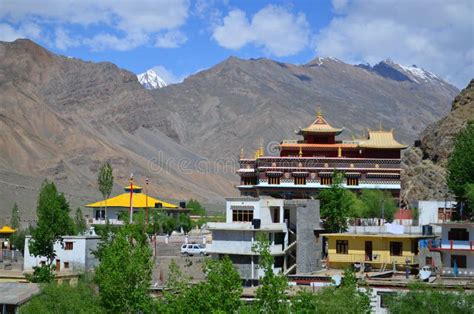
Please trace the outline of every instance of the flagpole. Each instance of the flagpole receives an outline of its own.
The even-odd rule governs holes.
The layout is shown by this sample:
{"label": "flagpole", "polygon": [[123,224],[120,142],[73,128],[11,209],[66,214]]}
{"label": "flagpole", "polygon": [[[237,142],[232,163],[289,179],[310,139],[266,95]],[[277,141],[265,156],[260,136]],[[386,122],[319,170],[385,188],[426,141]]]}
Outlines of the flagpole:
{"label": "flagpole", "polygon": [[131,173],[130,180],[130,221],[129,221],[131,225],[133,222],[133,173]]}
{"label": "flagpole", "polygon": [[148,186],[149,180],[150,179],[146,178],[145,195],[146,199],[146,203],[145,220],[145,224],[148,225]]}

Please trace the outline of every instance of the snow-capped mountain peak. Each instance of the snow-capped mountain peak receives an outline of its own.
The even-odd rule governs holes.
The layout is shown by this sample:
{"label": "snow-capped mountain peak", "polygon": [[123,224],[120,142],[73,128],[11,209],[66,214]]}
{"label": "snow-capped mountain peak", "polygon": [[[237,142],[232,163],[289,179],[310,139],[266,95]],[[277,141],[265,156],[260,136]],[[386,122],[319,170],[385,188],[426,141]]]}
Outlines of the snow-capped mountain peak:
{"label": "snow-capped mountain peak", "polygon": [[156,89],[161,88],[167,86],[167,83],[160,77],[157,74],[154,70],[150,69],[145,72],[137,75],[138,80],[142,86],[146,89]]}

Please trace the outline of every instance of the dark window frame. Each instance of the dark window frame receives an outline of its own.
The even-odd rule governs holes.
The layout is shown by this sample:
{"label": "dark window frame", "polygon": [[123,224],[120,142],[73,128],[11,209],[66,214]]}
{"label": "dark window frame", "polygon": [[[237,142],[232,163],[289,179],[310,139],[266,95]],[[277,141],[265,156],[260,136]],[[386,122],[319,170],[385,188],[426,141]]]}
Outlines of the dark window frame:
{"label": "dark window frame", "polygon": [[467,230],[467,228],[451,228],[448,232],[448,240],[459,241],[469,241],[469,233]]}
{"label": "dark window frame", "polygon": [[454,260],[456,260],[457,267],[460,268],[464,269],[467,268],[467,256],[465,255],[451,255],[451,268],[455,267],[454,266]]}
{"label": "dark window frame", "polygon": [[350,254],[348,253],[349,249],[349,241],[347,240],[336,240],[336,254]]}
{"label": "dark window frame", "polygon": [[403,256],[403,242],[397,241],[390,241],[390,256]]}

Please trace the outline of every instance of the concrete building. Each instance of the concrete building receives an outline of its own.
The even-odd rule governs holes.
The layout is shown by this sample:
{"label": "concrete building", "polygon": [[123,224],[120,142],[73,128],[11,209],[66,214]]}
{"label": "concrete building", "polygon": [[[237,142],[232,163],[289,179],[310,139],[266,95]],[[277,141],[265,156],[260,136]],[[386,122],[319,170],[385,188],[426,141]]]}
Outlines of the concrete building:
{"label": "concrete building", "polygon": [[441,276],[474,276],[474,223],[472,222],[467,223],[461,222],[447,222],[449,223],[440,224],[442,231],[440,240],[433,241],[430,244],[430,249],[431,251],[440,253],[443,266],[441,270]]}
{"label": "concrete building", "polygon": [[[96,235],[92,228],[87,234],[75,236],[63,236],[63,244],[57,242],[54,246],[56,257],[53,263],[56,267],[56,271],[61,272],[80,272],[93,270],[95,266],[99,263],[97,258],[93,255],[93,251],[97,250],[100,241],[100,237]],[[27,236],[25,239],[24,260],[24,270],[29,271],[33,270],[33,267],[47,263],[47,257],[36,257],[30,254],[29,247],[31,236]]]}
{"label": "concrete building", "polygon": [[327,264],[332,268],[345,268],[357,264],[361,265],[368,264],[376,268],[384,268],[391,269],[395,264],[395,267],[399,266],[418,264],[417,255],[419,250],[418,243],[419,239],[432,239],[436,237],[432,235],[410,234],[366,234],[344,233],[335,233],[333,234],[322,234],[327,239],[328,251]]}
{"label": "concrete building", "polygon": [[226,223],[208,223],[207,228],[212,231],[212,244],[207,246],[207,252],[217,257],[228,255],[239,271],[242,278],[249,283],[257,280],[264,272],[258,268],[258,254],[251,249],[260,236],[265,236],[270,242],[270,251],[274,258],[274,271],[286,273],[299,272],[309,272],[317,270],[321,267],[321,257],[322,247],[319,238],[320,227],[319,222],[319,201],[313,200],[290,200],[276,199],[269,197],[256,198],[246,197],[227,199],[226,208]]}
{"label": "concrete building", "polygon": [[418,210],[418,225],[426,225],[433,224],[442,223],[446,221],[451,221],[452,216],[456,209],[455,210],[457,202],[446,200],[447,201],[432,200],[428,201],[419,201],[417,206]]}
{"label": "concrete building", "polygon": [[40,288],[39,284],[31,283],[4,282],[3,282],[0,282],[0,314],[8,314],[19,313],[19,307],[23,305],[29,301],[33,296],[40,293]]}

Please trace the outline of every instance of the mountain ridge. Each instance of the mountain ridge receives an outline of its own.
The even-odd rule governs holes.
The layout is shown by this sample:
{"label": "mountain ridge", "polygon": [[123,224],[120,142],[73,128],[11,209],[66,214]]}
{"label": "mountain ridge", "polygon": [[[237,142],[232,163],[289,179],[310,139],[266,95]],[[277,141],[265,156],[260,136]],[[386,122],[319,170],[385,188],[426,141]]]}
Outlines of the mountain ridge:
{"label": "mountain ridge", "polygon": [[449,103],[457,92],[455,88],[439,91],[433,87],[406,81],[397,82],[340,61],[328,60],[322,66],[296,65],[266,59],[252,60],[229,58],[211,68],[192,75],[181,83],[154,90],[145,90],[134,74],[107,62],[95,63],[57,55],[28,40],[19,40],[12,43],[0,42],[0,169],[0,195],[3,216],[9,212],[14,201],[18,202],[21,208],[28,208],[27,216],[32,217],[37,190],[44,178],[53,179],[68,196],[73,206],[80,206],[101,198],[96,186],[97,171],[104,161],[112,162],[116,182],[113,193],[119,193],[133,170],[138,184],[149,176],[151,194],[166,200],[181,200],[193,198],[212,204],[222,204],[223,197],[237,195],[236,160],[242,147],[248,157],[263,141],[268,150],[284,138],[295,138],[294,129],[310,124],[319,106],[332,125],[346,127],[346,136],[364,133],[367,127],[376,128],[381,121],[386,128],[397,127],[397,137],[406,143],[416,139],[419,130],[448,111]]}

